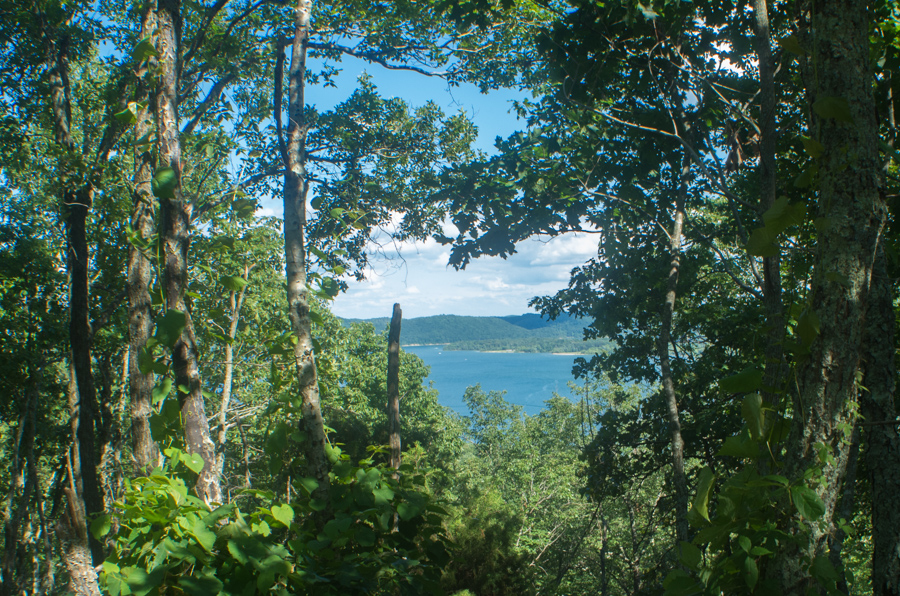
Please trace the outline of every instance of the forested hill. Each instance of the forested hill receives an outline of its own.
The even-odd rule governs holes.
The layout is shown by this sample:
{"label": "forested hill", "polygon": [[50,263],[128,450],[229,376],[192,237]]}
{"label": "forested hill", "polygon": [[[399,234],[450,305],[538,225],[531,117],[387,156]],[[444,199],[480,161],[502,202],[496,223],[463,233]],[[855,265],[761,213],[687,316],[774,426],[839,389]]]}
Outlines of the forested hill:
{"label": "forested hill", "polygon": [[[498,317],[487,317],[442,315],[405,319],[402,324],[401,341],[402,345],[441,344],[453,349],[535,351],[545,352],[577,351],[602,347],[603,342],[582,342],[584,324],[581,320],[571,317],[554,321],[547,320],[534,313],[527,314]],[[343,319],[345,326],[357,322],[372,323],[379,332],[389,325],[389,317],[368,319]]]}

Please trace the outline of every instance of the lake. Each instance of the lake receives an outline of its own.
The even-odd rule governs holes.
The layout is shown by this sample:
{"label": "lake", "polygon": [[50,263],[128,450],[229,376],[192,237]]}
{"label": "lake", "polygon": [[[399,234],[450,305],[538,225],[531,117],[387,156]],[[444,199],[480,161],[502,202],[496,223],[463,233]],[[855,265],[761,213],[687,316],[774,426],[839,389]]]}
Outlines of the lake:
{"label": "lake", "polygon": [[464,415],[468,412],[462,400],[465,390],[468,386],[480,384],[484,391],[506,391],[505,399],[510,403],[523,406],[525,414],[536,416],[544,406],[544,402],[555,392],[565,397],[573,397],[567,383],[574,380],[572,369],[576,356],[569,355],[538,353],[504,353],[465,351],[445,351],[442,346],[405,346],[404,350],[420,357],[432,370],[425,383],[432,381],[439,394],[439,403]]}

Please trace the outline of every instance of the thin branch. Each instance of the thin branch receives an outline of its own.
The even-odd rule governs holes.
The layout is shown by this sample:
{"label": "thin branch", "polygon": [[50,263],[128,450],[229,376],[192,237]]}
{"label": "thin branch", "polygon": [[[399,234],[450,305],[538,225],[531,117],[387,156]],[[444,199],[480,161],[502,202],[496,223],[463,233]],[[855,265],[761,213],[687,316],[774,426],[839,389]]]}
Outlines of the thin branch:
{"label": "thin branch", "polygon": [[308,47],[313,49],[337,51],[343,54],[377,64],[387,69],[394,70],[409,71],[432,77],[445,78],[453,74],[451,71],[432,71],[420,66],[392,64],[382,57],[372,52],[359,51],[349,47],[337,45],[314,42],[308,42]]}
{"label": "thin branch", "polygon": [[192,222],[209,211],[221,205],[226,201],[227,197],[245,189],[269,177],[283,174],[284,170],[280,167],[276,169],[272,168],[253,175],[225,191],[221,193],[215,198],[194,210],[191,218]]}
{"label": "thin branch", "polygon": [[236,73],[228,73],[213,85],[206,97],[197,107],[194,111],[194,115],[182,130],[182,134],[186,135],[191,134],[201,119],[212,106],[218,100],[226,86],[232,82],[236,77]]}
{"label": "thin branch", "polygon": [[191,44],[189,50],[183,55],[182,64],[189,64],[197,51],[205,40],[209,25],[218,14],[225,6],[229,0],[217,0],[214,4],[207,9],[206,14],[200,26],[196,37]]}

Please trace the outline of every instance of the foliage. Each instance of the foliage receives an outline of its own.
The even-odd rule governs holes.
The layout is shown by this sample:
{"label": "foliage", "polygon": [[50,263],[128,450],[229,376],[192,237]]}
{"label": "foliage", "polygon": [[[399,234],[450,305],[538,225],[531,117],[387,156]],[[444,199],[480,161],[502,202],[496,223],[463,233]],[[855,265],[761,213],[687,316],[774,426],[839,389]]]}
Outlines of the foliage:
{"label": "foliage", "polygon": [[[819,464],[807,470],[802,479],[792,481],[777,473],[764,473],[767,467],[777,463],[773,456],[781,451],[789,428],[789,422],[769,408],[763,408],[761,396],[755,393],[743,397],[742,410],[745,423],[740,434],[728,438],[718,452],[719,456],[735,458],[743,463],[738,472],[727,478],[715,494],[714,508],[711,502],[716,476],[710,467],[704,467],[699,476],[697,492],[692,504],[691,522],[699,529],[691,544],[682,544],[681,563],[696,574],[696,579],[676,569],[665,580],[667,594],[769,593],[778,590],[778,579],[767,573],[776,552],[791,541],[806,548],[812,525],[824,523],[825,505],[814,488],[822,479],[824,469],[834,457],[824,442],[817,445]],[[815,582],[808,589],[821,589],[830,594],[838,594],[837,583],[840,578],[829,558],[819,556],[813,559],[805,558],[801,563]],[[794,524],[786,522],[798,518]]]}
{"label": "foliage", "polygon": [[271,493],[254,489],[240,494],[239,500],[257,505],[252,510],[232,502],[213,509],[189,493],[190,473],[200,470],[185,453],[168,450],[169,465],[149,476],[128,481],[124,498],[115,504],[111,514],[95,521],[91,530],[102,536],[113,527],[114,554],[103,563],[103,584],[109,594],[158,594],[174,589],[195,594],[264,594],[434,593],[447,554],[442,528],[443,510],[427,492],[427,476],[408,463],[402,466],[396,479],[393,470],[366,460],[353,464],[348,456],[334,448],[332,507],[334,516],[320,529],[311,514],[325,505],[310,498],[312,478],[297,481],[298,497],[288,503],[275,501]]}

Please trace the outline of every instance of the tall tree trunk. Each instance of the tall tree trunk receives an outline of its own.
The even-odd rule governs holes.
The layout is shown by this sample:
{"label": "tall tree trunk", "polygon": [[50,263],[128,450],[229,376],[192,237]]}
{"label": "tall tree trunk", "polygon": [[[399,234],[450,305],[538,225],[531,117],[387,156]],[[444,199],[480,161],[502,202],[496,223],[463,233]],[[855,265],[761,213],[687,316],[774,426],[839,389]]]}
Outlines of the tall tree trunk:
{"label": "tall tree trunk", "polygon": [[863,390],[860,396],[865,434],[865,457],[869,473],[872,502],[872,535],[874,548],[872,570],[873,596],[900,595],[900,509],[897,505],[897,497],[900,493],[900,440],[897,415],[894,404],[896,371],[895,318],[893,307],[894,301],[892,280],[888,276],[884,253],[880,249],[873,273],[866,314],[866,327],[863,345]]}
{"label": "tall tree trunk", "polygon": [[[309,473],[319,484],[312,496],[327,505],[329,494],[329,464],[325,453],[326,438],[320,404],[315,357],[312,343],[310,310],[307,280],[305,240],[306,212],[306,198],[309,188],[306,172],[305,144],[307,131],[305,116],[304,81],[307,48],[312,0],[299,0],[296,11],[296,21],[289,75],[289,121],[284,184],[284,228],[288,307],[292,330],[297,341],[294,347],[294,356],[302,404],[302,429],[306,435],[305,450]],[[323,520],[330,514],[327,508],[319,518]]]}
{"label": "tall tree trunk", "polygon": [[73,439],[66,455],[65,478],[63,491],[66,496],[66,507],[57,524],[57,533],[65,553],[64,558],[69,577],[69,591],[78,596],[90,596],[99,595],[96,573],[93,568],[103,560],[95,560],[92,551],[92,538],[88,530],[88,515],[86,507],[83,467],[84,458],[81,454],[81,446],[77,438],[80,434],[81,418],[79,414],[80,399],[74,365],[70,363],[70,376],[68,390],[68,403],[71,419],[71,430]]}
{"label": "tall tree trunk", "polygon": [[[868,28],[870,20],[866,4],[844,0],[819,0],[812,4],[813,42],[812,55],[816,76],[809,91],[813,104],[812,134],[825,147],[819,160],[818,218],[831,223],[819,232],[810,303],[820,331],[810,347],[810,355],[797,369],[798,390],[793,402],[794,422],[786,448],[785,475],[796,480],[819,462],[816,445],[823,442],[835,459],[824,466],[822,477],[815,489],[825,505],[824,524],[808,524],[809,540],[805,553],[810,559],[823,554],[849,457],[849,430],[855,422],[854,407],[858,399],[858,377],[861,372],[861,348],[872,268],[886,212],[880,193],[879,141],[873,92],[873,78],[869,62]],[[784,595],[806,593],[810,578],[801,563],[802,555],[789,547],[779,552],[775,562]]]}
{"label": "tall tree trunk", "polygon": [[160,190],[161,223],[160,227],[164,264],[164,286],[168,310],[184,313],[185,326],[172,351],[172,364],[176,386],[179,394],[186,447],[190,453],[200,455],[204,463],[195,488],[199,496],[207,502],[223,502],[216,472],[215,445],[211,439],[200,378],[197,349],[191,318],[185,299],[187,283],[189,232],[192,205],[184,200],[181,185],[182,166],[178,122],[177,90],[181,33],[180,0],[162,0],[158,2],[157,25],[158,76],[155,103],[159,166],[157,177],[164,168],[172,180],[168,187]]}
{"label": "tall tree trunk", "polygon": [[395,470],[399,469],[401,462],[401,448],[399,396],[400,346],[399,341],[401,329],[402,313],[399,303],[395,303],[389,329],[388,341],[389,345],[388,354],[387,389],[389,429],[389,440],[391,465]]}
{"label": "tall tree trunk", "polygon": [[[852,434],[847,466],[841,497],[835,511],[836,519],[852,520],[856,496],[856,486],[857,470],[860,452],[861,428],[857,423]],[[840,593],[849,595],[846,570],[842,557],[843,546],[847,535],[842,528],[838,527],[828,538],[829,558],[833,566],[838,573],[837,588]]]}
{"label": "tall tree trunk", "polygon": [[[78,400],[73,416],[78,417],[75,429],[75,439],[78,444],[85,513],[90,518],[103,512],[103,499],[97,467],[98,462],[95,441],[96,432],[95,417],[96,393],[92,368],[92,333],[89,310],[89,298],[88,251],[86,233],[86,220],[91,201],[91,190],[78,193],[67,193],[66,201],[69,273],[70,277],[70,323],[69,327],[72,367],[77,387]],[[88,536],[95,565],[103,561],[102,545],[93,536]]]}
{"label": "tall tree trunk", "polygon": [[[159,451],[150,431],[150,418],[153,412],[152,404],[153,372],[143,373],[140,366],[141,352],[151,335],[153,322],[149,287],[151,282],[151,263],[141,248],[129,242],[127,280],[129,339],[129,392],[131,404],[131,420],[134,467],[136,474],[147,474],[158,463]],[[152,144],[148,142],[152,132],[153,108],[149,105],[151,100],[149,76],[156,67],[155,57],[151,56],[138,66],[135,73],[138,83],[136,97],[137,103],[146,105],[137,114],[134,131],[136,143],[135,151],[134,189],[130,224],[137,241],[151,242],[154,231],[154,199],[151,186],[154,165]],[[156,27],[156,2],[148,1],[142,16],[141,37],[146,38],[151,36]]]}
{"label": "tall tree trunk", "polygon": [[682,238],[687,181],[690,171],[690,158],[685,154],[677,181],[678,186],[675,205],[672,230],[669,236],[669,269],[666,293],[662,311],[660,333],[658,345],[663,392],[665,398],[672,454],[672,476],[675,493],[676,541],[688,541],[688,493],[684,467],[684,443],[682,438],[677,398],[669,355],[673,317],[675,306],[680,265]]}
{"label": "tall tree trunk", "polygon": [[[776,159],[777,137],[776,107],[777,99],[774,81],[774,62],[771,49],[771,37],[766,0],[752,0],[756,51],[759,65],[760,110],[759,133],[760,220],[763,213],[775,204],[777,196],[777,178]],[[783,311],[780,270],[780,255],[763,257],[763,299],[766,316],[766,341],[762,397],[766,404],[773,404],[776,400],[776,390],[783,386],[786,367],[784,356],[785,322]]]}
{"label": "tall tree trunk", "polygon": [[[93,189],[89,183],[78,188],[81,181],[71,180],[64,181],[69,187],[64,190],[63,209],[67,238],[67,264],[69,283],[69,312],[70,372],[73,382],[71,396],[78,398],[69,405],[72,416],[73,445],[77,446],[77,478],[80,490],[70,497],[84,501],[74,505],[88,516],[100,514],[104,508],[98,473],[95,445],[95,412],[96,394],[92,369],[92,331],[90,319],[89,278],[89,256],[86,227],[88,214],[92,203]],[[74,142],[71,133],[71,112],[68,64],[68,40],[64,37],[53,46],[56,53],[52,60],[49,76],[53,115],[57,142],[70,152],[74,150]],[[91,553],[96,565],[103,560],[102,545],[92,537],[88,537]]]}
{"label": "tall tree trunk", "polygon": [[[225,366],[221,404],[218,415],[217,444],[217,461],[216,472],[220,482],[224,471],[225,459],[225,448],[227,440],[227,414],[230,406],[233,388],[234,364],[234,343],[240,318],[240,314],[245,296],[246,284],[238,291],[231,291],[229,296],[230,316],[230,321],[225,349]],[[245,264],[242,278],[246,283],[249,279],[249,274],[253,267]]]}
{"label": "tall tree trunk", "polygon": [[14,596],[21,593],[20,583],[22,579],[18,571],[21,539],[20,528],[26,516],[34,487],[26,482],[26,474],[29,467],[33,465],[33,450],[36,428],[36,411],[39,394],[33,373],[28,376],[27,384],[24,388],[24,399],[20,401],[21,412],[15,428],[16,435],[9,468],[10,482],[4,513],[4,545],[1,570],[4,582],[0,583],[0,596]]}

